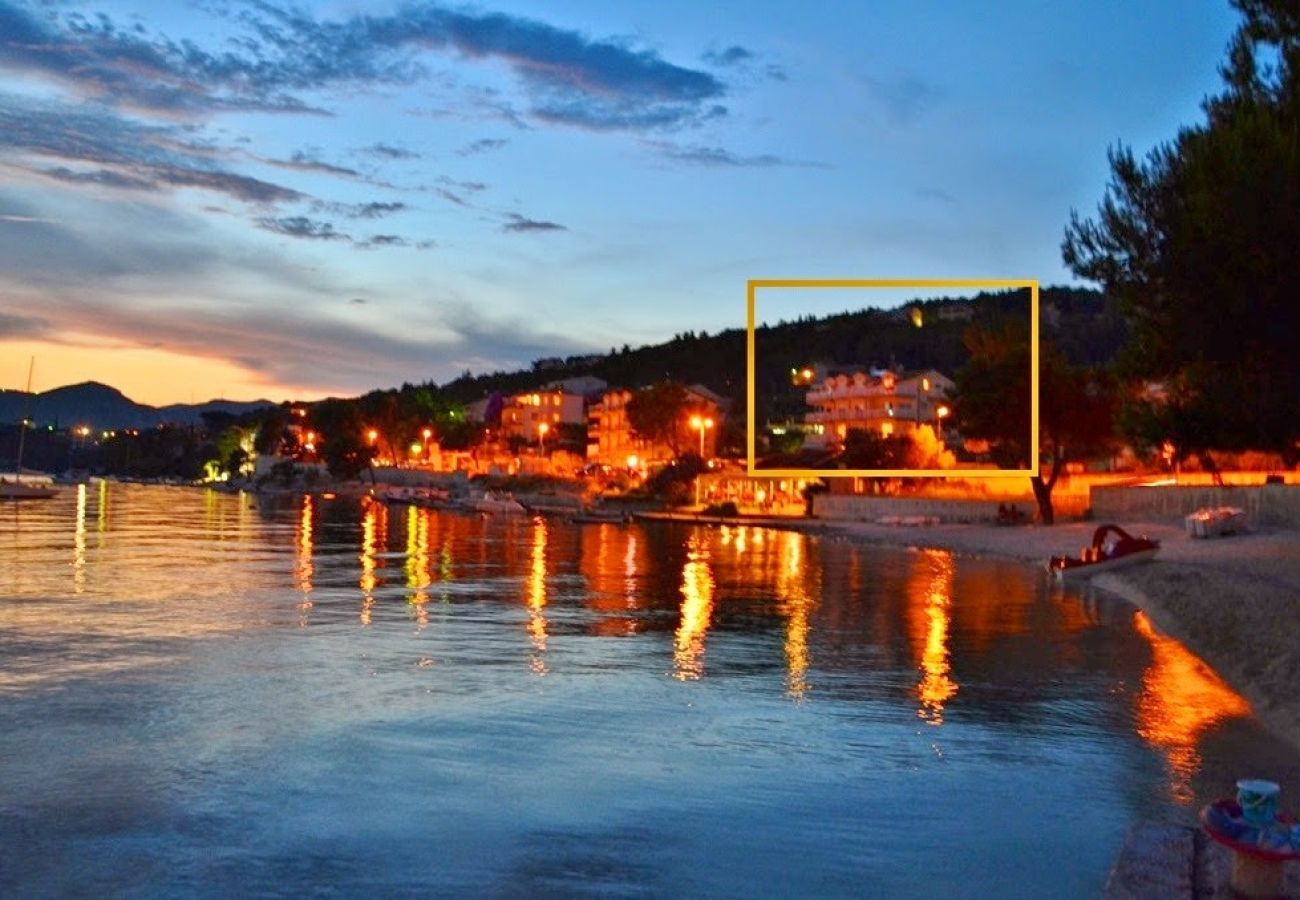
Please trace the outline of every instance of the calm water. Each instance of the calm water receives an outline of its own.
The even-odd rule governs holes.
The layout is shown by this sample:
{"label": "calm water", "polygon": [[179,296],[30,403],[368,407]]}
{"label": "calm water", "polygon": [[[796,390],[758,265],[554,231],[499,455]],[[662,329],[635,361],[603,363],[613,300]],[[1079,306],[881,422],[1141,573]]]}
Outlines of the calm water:
{"label": "calm water", "polygon": [[266,894],[544,896],[1096,896],[1127,824],[1140,817],[1191,821],[1196,807],[1248,772],[1278,776],[1293,797],[1300,788],[1296,755],[1260,729],[1244,701],[1122,603],[1050,590],[1040,572],[1021,566],[754,529],[593,525],[460,515],[299,497],[274,504],[195,490],[90,484],[49,503],[0,508],[0,895],[249,896]]}

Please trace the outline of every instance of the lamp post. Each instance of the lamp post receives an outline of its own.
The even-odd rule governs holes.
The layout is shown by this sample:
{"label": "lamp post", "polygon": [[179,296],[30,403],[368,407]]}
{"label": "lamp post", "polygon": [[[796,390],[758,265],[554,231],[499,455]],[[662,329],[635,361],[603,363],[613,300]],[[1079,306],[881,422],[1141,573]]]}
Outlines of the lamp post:
{"label": "lamp post", "polygon": [[[690,426],[699,432],[699,456],[702,467],[704,459],[704,441],[705,431],[714,427],[714,420],[710,417],[703,417],[699,415],[693,415],[690,420]],[[702,474],[702,468],[695,481],[695,506],[700,505],[700,481]]]}
{"label": "lamp post", "polygon": [[935,409],[936,425],[936,436],[942,444],[943,441],[942,430],[943,419],[950,415],[951,411],[947,405],[941,404]]}
{"label": "lamp post", "polygon": [[548,423],[543,422],[538,424],[537,428],[539,436],[539,454],[544,456],[544,443],[545,437],[550,427]]}

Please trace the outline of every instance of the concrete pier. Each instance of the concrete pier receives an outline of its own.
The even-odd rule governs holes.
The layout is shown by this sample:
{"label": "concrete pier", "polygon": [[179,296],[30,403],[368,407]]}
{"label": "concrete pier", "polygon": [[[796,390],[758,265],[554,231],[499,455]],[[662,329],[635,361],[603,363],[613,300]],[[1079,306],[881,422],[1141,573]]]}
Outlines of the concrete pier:
{"label": "concrete pier", "polygon": [[[1130,828],[1105,886],[1104,895],[1108,900],[1137,900],[1141,898],[1196,898],[1200,900],[1227,900],[1236,896],[1229,886],[1232,867],[1231,854],[1226,848],[1211,840],[1197,827],[1151,823],[1140,823]],[[1286,868],[1283,897],[1300,899],[1300,863],[1291,863]]]}

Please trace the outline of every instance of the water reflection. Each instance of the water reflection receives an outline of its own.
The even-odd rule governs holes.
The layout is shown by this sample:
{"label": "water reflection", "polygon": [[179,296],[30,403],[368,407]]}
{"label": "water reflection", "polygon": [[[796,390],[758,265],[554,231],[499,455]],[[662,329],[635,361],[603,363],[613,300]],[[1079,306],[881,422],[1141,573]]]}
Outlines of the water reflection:
{"label": "water reflection", "polygon": [[1168,793],[1173,801],[1187,806],[1195,802],[1191,779],[1201,767],[1200,744],[1207,733],[1224,720],[1251,715],[1249,703],[1224,683],[1221,678],[1178,642],[1156,631],[1145,614],[1139,611],[1133,617],[1134,629],[1150,643],[1151,663],[1142,676],[1142,692],[1137,701],[1138,734],[1165,754],[1169,775]]}
{"label": "water reflection", "polygon": [[[0,701],[13,726],[0,730],[0,795],[27,796],[21,820],[0,816],[0,838],[25,874],[0,873],[0,894],[192,893],[194,872],[220,895],[272,894],[294,879],[328,878],[340,894],[656,894],[681,884],[689,894],[853,895],[867,864],[880,895],[905,895],[920,870],[937,896],[996,894],[987,877],[1013,863],[1028,896],[1096,896],[1127,824],[1139,817],[1192,821],[1187,797],[1209,800],[1245,771],[1276,776],[1289,796],[1300,790],[1300,762],[1251,718],[1244,703],[1129,608],[1104,598],[1085,608],[1071,592],[1049,593],[1041,574],[1013,564],[897,551],[790,533],[674,525],[590,525],[470,516],[361,503],[111,485],[100,489],[103,550],[88,542],[93,488],[0,516],[0,579]],[[429,844],[521,847],[520,854],[452,854],[430,869]],[[915,828],[881,829],[879,815],[922,809]],[[122,875],[121,861],[144,846],[157,864]],[[422,606],[439,627],[417,635],[408,620]],[[311,629],[296,630],[296,601],[310,601]],[[1022,798],[1024,817],[1001,819],[1007,795]],[[85,594],[75,595],[83,524]],[[78,867],[58,866],[68,846],[78,847]],[[202,603],[188,573],[203,566]],[[615,758],[620,778],[594,778]],[[485,803],[484,784],[511,803]]]}
{"label": "water reflection", "polygon": [[914,644],[917,648],[922,676],[916,690],[920,704],[917,710],[918,717],[934,726],[942,725],[945,704],[958,692],[958,684],[951,676],[950,650],[948,646],[954,574],[953,554],[940,550],[922,550],[919,555],[908,585],[909,603],[914,609],[919,607],[923,615],[912,620],[921,624],[918,629],[914,624]]}
{"label": "water reflection", "polygon": [[429,513],[413,505],[408,505],[406,520],[406,555],[404,569],[407,589],[407,601],[413,610],[418,629],[427,625],[427,603],[429,599],[427,589],[432,582],[431,563],[429,548]]}
{"label": "water reflection", "polygon": [[307,625],[307,613],[313,605],[312,599],[314,567],[313,557],[314,541],[313,533],[314,523],[314,498],[308,494],[303,496],[299,517],[297,537],[295,565],[295,578],[298,590],[302,597],[298,605],[301,615],[300,625]]}
{"label": "water reflection", "polygon": [[546,570],[546,557],[548,530],[545,520],[539,517],[533,521],[532,545],[527,585],[527,604],[529,612],[528,631],[531,641],[530,669],[534,675],[543,676],[548,672],[545,659],[547,644],[547,624],[544,613],[547,601]]}
{"label": "water reflection", "polygon": [[[674,676],[680,680],[695,680],[703,676],[705,643],[712,613],[715,582],[709,566],[709,553],[698,533],[689,538],[687,560],[682,569],[680,593],[682,597],[679,626],[675,634],[674,647]],[[737,542],[737,551],[743,551],[744,541],[743,535]]]}
{"label": "water reflection", "polygon": [[[108,483],[102,479],[98,484],[97,519],[97,531],[102,535],[107,531],[109,519],[108,494]],[[100,544],[102,548],[102,537]]]}
{"label": "water reflection", "polygon": [[805,584],[806,573],[814,567],[806,567],[805,552],[807,538],[795,532],[781,532],[778,543],[780,550],[777,589],[783,603],[783,611],[787,617],[784,647],[787,673],[786,694],[797,701],[802,701],[809,690],[807,674],[810,663],[809,638],[809,616],[814,602],[813,597],[818,591],[810,592]]}
{"label": "water reflection", "polygon": [[361,570],[358,585],[362,594],[362,602],[359,620],[363,626],[369,626],[372,622],[372,614],[375,600],[374,591],[378,584],[377,570],[378,566],[377,554],[380,548],[386,546],[386,540],[388,509],[385,504],[374,502],[365,502],[362,507],[363,514],[361,523],[362,533],[361,552],[359,558]]}
{"label": "water reflection", "polygon": [[75,593],[80,594],[85,591],[86,565],[86,513],[87,497],[86,486],[83,482],[77,486],[75,529],[74,536],[73,580]]}

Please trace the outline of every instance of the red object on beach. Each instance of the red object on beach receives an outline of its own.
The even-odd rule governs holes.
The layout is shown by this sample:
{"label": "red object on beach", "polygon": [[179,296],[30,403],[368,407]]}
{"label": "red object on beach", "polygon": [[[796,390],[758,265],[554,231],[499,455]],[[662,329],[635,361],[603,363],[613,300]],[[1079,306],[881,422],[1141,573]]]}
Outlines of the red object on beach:
{"label": "red object on beach", "polygon": [[1095,530],[1090,544],[1079,557],[1052,557],[1047,564],[1048,570],[1059,577],[1075,574],[1091,573],[1117,567],[1153,557],[1160,547],[1160,541],[1149,539],[1144,536],[1134,537],[1116,524],[1103,524]]}
{"label": "red object on beach", "polygon": [[[1227,820],[1237,822],[1243,821],[1241,805],[1234,799],[1221,799],[1202,808],[1199,817],[1203,829],[1211,838],[1238,853],[1242,853],[1267,862],[1280,863],[1300,859],[1300,848],[1287,850],[1265,848],[1233,838],[1216,827],[1216,821]],[[1293,817],[1285,813],[1279,813],[1276,820],[1279,824],[1289,827],[1294,825],[1296,821]]]}

